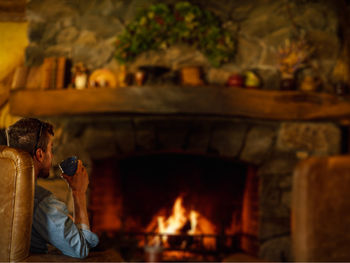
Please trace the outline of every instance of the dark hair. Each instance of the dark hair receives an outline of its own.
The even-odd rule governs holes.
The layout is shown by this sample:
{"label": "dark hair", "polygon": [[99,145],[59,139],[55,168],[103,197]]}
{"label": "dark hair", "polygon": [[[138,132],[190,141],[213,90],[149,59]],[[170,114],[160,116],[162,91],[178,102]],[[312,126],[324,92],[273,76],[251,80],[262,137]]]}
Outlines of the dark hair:
{"label": "dark hair", "polygon": [[26,151],[34,156],[36,149],[41,148],[45,152],[46,152],[49,139],[49,134],[54,135],[53,127],[50,123],[44,122],[34,118],[23,118],[18,121],[14,124],[9,127],[7,131],[9,142],[9,146],[15,148],[21,149]]}
{"label": "dark hair", "polygon": [[6,137],[5,128],[1,128],[3,129],[0,129],[0,145],[6,145],[7,143]]}

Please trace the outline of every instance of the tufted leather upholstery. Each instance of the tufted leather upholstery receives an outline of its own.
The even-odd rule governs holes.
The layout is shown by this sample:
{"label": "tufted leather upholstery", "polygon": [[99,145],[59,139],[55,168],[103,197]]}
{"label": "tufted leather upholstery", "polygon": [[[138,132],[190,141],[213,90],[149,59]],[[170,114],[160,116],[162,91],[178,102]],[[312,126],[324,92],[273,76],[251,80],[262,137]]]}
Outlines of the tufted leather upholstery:
{"label": "tufted leather upholstery", "polygon": [[0,176],[1,180],[0,195],[0,261],[21,261],[29,255],[31,228],[33,211],[34,189],[34,174],[33,161],[30,155],[26,152],[5,146],[0,146]]}

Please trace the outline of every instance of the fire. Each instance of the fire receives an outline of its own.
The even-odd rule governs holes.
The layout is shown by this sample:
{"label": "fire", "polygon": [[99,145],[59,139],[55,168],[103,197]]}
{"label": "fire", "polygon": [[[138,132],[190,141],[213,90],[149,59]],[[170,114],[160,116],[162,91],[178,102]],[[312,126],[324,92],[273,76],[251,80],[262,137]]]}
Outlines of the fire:
{"label": "fire", "polygon": [[[158,233],[165,234],[178,234],[188,220],[186,216],[186,211],[184,207],[182,205],[182,198],[178,197],[175,202],[174,206],[173,207],[173,213],[166,221],[163,216],[159,216],[158,219]],[[188,234],[196,232],[194,228],[193,230],[192,227],[197,225],[197,222],[192,222],[192,220],[191,221],[191,229],[188,231]],[[167,235],[163,236],[163,242],[167,241]],[[198,212],[192,211],[191,210],[190,215],[195,214]],[[192,219],[197,220],[193,216],[192,215]],[[190,218],[191,220],[191,215]]]}
{"label": "fire", "polygon": [[[176,199],[172,209],[172,213],[167,219],[163,216],[158,215],[153,219],[151,223],[147,229],[156,229],[154,233],[162,234],[160,239],[158,235],[152,242],[151,241],[152,245],[158,246],[161,244],[166,246],[170,244],[168,244],[168,235],[182,235],[186,234],[190,236],[192,235],[207,234],[215,234],[215,228],[213,224],[198,212],[194,210],[187,211],[183,205],[183,200],[181,196]],[[215,245],[215,240],[204,239],[203,243],[207,246],[211,246]],[[157,223],[155,225],[155,219]]]}
{"label": "fire", "polygon": [[198,223],[198,219],[199,213],[193,210],[190,213],[189,217],[191,225],[191,229],[188,232],[188,234],[195,234],[195,231]]}

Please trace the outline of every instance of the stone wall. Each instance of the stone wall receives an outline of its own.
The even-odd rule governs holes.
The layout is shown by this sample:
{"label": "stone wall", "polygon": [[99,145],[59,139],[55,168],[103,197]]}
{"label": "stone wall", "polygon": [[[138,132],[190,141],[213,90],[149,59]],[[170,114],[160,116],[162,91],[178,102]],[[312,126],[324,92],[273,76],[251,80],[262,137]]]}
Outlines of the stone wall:
{"label": "stone wall", "polygon": [[300,159],[310,156],[324,156],[340,154],[341,135],[339,127],[331,123],[305,122],[280,122],[254,121],[242,119],[210,117],[157,117],[153,116],[135,117],[121,117],[111,116],[103,117],[50,118],[50,122],[54,123],[56,130],[54,168],[50,179],[40,181],[44,186],[52,190],[72,208],[72,201],[64,183],[55,175],[59,174],[57,167],[58,162],[70,155],[77,155],[87,164],[90,174],[93,160],[119,156],[128,156],[158,152],[178,152],[200,154],[230,158],[257,166],[260,183],[259,197],[260,201],[259,229],[260,257],[269,260],[277,261],[292,260],[290,237],[290,222],[291,180],[294,167]]}
{"label": "stone wall", "polygon": [[[218,117],[132,116],[100,116],[78,117],[66,118],[49,118],[56,126],[56,149],[53,174],[58,174],[57,163],[69,155],[78,155],[91,168],[92,159],[157,151],[179,151],[229,157],[241,161],[257,165],[260,179],[260,257],[272,261],[292,260],[290,244],[290,214],[291,182],[292,172],[299,159],[309,156],[326,156],[340,153],[341,136],[339,127],[331,123],[317,122],[274,122]],[[254,69],[263,79],[263,89],[278,89],[280,78],[276,57],[277,50],[287,39],[304,35],[313,45],[315,52],[308,69],[321,78],[323,91],[331,92],[332,72],[341,51],[341,41],[337,34],[338,30],[338,18],[333,1],[294,1],[248,0],[244,1],[214,0],[207,1],[193,0],[191,2],[211,11],[220,17],[225,28],[236,38],[237,52],[234,61],[214,69],[202,54],[191,47],[180,44],[158,52],[153,51],[140,55],[133,64],[128,65],[128,70],[134,72],[139,65],[158,65],[167,66],[174,70],[193,64],[202,66],[207,83],[224,84],[231,73]],[[29,45],[26,50],[26,62],[29,66],[40,65],[46,56],[65,56],[72,59],[73,63],[82,62],[92,71],[98,68],[108,68],[116,72],[120,66],[114,59],[116,37],[134,17],[138,9],[160,1],[152,0],[100,0],[73,1],[53,0],[31,0],[27,7]],[[48,188],[53,190],[62,189],[56,194],[73,208],[70,196],[61,180],[53,175],[49,180],[39,181]],[[164,0],[163,3],[175,3],[177,0]]]}
{"label": "stone wall", "polygon": [[[207,1],[191,0],[191,2],[211,11],[221,18],[224,27],[233,35],[236,40],[237,51],[233,62],[223,65],[219,68],[213,68],[201,53],[189,46],[179,45],[171,47],[165,50],[148,52],[139,56],[134,63],[128,64],[128,70],[132,72],[140,65],[158,65],[167,66],[175,70],[187,65],[199,65],[203,67],[207,82],[223,84],[232,72],[243,72],[247,70],[255,70],[263,80],[263,89],[278,89],[280,77],[276,57],[278,47],[284,45],[286,39],[294,39],[304,34],[314,49],[314,55],[309,64],[307,70],[322,79],[322,89],[331,92],[332,72],[341,49],[341,41],[338,35],[338,17],[333,1],[285,1],[261,0],[231,1],[225,0],[217,1],[213,0]],[[27,15],[29,23],[29,36],[30,44],[26,51],[26,59],[28,66],[42,63],[44,57],[63,55],[72,59],[73,63],[84,62],[90,70],[105,67],[116,70],[119,66],[113,58],[114,54],[116,37],[134,17],[139,8],[146,7],[152,3],[161,2],[154,0],[147,0],[117,1],[109,0],[93,1],[31,0],[28,5]],[[173,0],[164,0],[163,3],[174,3],[179,1]]]}

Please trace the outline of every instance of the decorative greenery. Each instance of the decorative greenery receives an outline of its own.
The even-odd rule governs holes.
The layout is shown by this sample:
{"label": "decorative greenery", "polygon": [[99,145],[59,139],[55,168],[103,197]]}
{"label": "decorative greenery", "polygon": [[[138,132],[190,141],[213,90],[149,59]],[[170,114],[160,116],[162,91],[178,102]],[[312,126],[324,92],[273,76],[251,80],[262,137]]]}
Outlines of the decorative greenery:
{"label": "decorative greenery", "polygon": [[235,52],[235,46],[231,35],[221,27],[220,20],[209,11],[203,10],[198,7],[187,2],[178,2],[174,7],[161,3],[152,5],[147,9],[142,10],[136,17],[126,28],[122,34],[118,36],[115,57],[119,62],[124,63],[132,61],[140,54],[149,50],[156,50],[165,49],[176,43],[186,43],[198,49],[205,54],[213,66],[218,66],[225,62],[232,60]]}

